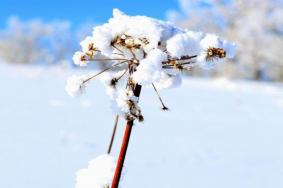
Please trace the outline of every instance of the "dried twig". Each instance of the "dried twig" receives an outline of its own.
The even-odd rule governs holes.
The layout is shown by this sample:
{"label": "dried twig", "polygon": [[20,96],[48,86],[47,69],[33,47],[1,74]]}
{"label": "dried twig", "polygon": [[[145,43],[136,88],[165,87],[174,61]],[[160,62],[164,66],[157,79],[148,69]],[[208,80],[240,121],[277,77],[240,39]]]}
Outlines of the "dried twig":
{"label": "dried twig", "polygon": [[106,58],[102,59],[88,59],[84,61],[118,61],[123,60],[121,61],[126,60],[127,60],[129,59],[119,58]]}
{"label": "dried twig", "polygon": [[115,88],[118,81],[127,73],[129,69],[127,67],[124,72],[117,78],[115,78],[111,79],[110,84],[111,86]]}
{"label": "dried twig", "polygon": [[169,110],[169,108],[165,106],[165,105],[157,89],[153,83],[152,84],[152,85],[156,94],[157,94],[158,98],[162,105],[162,110],[167,111],[165,110]]}
{"label": "dried twig", "polygon": [[107,154],[110,154],[111,152],[112,147],[114,140],[115,136],[118,123],[119,117],[118,113],[115,118],[115,121],[111,137],[107,152]]}
{"label": "dried twig", "polygon": [[120,65],[129,61],[130,60],[127,60],[120,62],[113,65],[112,66],[105,69],[92,76],[87,79],[83,81],[83,85],[84,84],[92,79],[97,76],[98,76],[103,73],[113,68],[118,66],[119,65]]}

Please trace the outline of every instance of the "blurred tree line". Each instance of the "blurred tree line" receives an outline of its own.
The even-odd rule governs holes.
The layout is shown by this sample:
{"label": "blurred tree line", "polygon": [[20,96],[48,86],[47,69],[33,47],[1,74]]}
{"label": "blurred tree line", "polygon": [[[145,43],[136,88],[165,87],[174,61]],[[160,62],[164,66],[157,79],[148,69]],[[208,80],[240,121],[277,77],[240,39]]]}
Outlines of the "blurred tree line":
{"label": "blurred tree line", "polygon": [[29,21],[24,22],[15,17],[11,17],[8,21],[5,29],[0,30],[0,60],[9,63],[19,63],[24,64],[39,63],[50,64],[61,63],[67,59],[67,57],[71,55],[70,51],[72,50],[73,46],[71,38],[70,25],[68,22],[57,22],[45,23],[37,19]]}
{"label": "blurred tree line", "polygon": [[[72,61],[72,57],[75,51],[79,50],[80,48],[79,44],[81,40],[92,33],[92,28],[95,24],[91,22],[87,22],[75,27],[71,27],[71,23],[67,21],[57,21],[45,22],[40,19],[35,19],[24,21],[16,17],[12,17],[7,20],[7,24],[5,28],[0,29],[0,63],[3,62],[11,64],[34,64],[47,66],[50,65],[59,65],[63,67],[76,67]],[[92,64],[89,68],[104,68],[108,64],[104,62],[97,62],[96,64]]]}
{"label": "blurred tree line", "polygon": [[235,59],[228,63],[223,64],[213,71],[203,72],[197,69],[193,70],[193,74],[198,75],[209,74],[207,75],[225,76],[233,78],[239,78],[260,80],[283,81],[283,0],[179,0],[180,10],[176,11],[170,11],[168,14],[169,20],[175,22],[181,27],[190,29],[217,33],[228,40],[233,41],[237,44],[237,55]]}

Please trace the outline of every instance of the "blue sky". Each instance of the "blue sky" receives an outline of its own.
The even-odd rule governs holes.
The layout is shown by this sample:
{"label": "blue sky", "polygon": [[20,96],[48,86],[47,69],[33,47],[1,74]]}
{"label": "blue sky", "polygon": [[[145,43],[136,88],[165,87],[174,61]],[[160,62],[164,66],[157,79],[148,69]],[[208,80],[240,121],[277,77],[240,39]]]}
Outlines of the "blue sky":
{"label": "blue sky", "polygon": [[40,18],[46,21],[55,20],[68,20],[72,22],[75,26],[81,23],[88,21],[99,23],[104,22],[111,16],[113,8],[118,8],[127,13],[133,15],[140,14],[162,19],[166,18],[166,11],[178,8],[178,4],[177,0],[158,0],[160,1],[148,0],[103,0],[97,1],[99,0],[0,0],[0,27],[3,27],[8,17],[12,16],[17,16],[24,20],[28,20],[34,18]]}

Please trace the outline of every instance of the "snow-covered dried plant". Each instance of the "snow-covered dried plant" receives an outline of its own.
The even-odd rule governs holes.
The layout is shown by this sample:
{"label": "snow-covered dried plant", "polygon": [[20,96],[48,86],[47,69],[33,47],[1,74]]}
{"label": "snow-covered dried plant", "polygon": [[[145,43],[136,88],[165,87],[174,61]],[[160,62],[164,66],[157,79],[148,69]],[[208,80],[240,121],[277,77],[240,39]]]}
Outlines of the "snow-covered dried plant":
{"label": "snow-covered dried plant", "polygon": [[[106,23],[102,25],[94,27],[93,34],[81,42],[82,51],[76,52],[73,57],[74,63],[79,66],[86,66],[90,63],[101,61],[111,63],[109,67],[95,74],[86,76],[72,76],[69,80],[66,89],[71,96],[75,96],[85,89],[85,85],[94,78],[106,72],[101,80],[106,84],[108,93],[113,101],[116,111],[127,120],[137,120],[141,121],[144,119],[138,104],[138,99],[133,93],[136,84],[144,86],[148,85],[153,87],[161,99],[158,93],[158,89],[168,88],[180,85],[182,73],[197,65],[204,68],[211,68],[221,61],[225,58],[232,58],[235,50],[235,45],[219,38],[218,36],[211,34],[205,34],[188,30],[184,30],[176,27],[170,23],[143,16],[129,16],[114,8],[112,18]],[[163,110],[168,109],[161,100]]]}
{"label": "snow-covered dried plant", "polygon": [[[159,94],[158,89],[168,88],[180,85],[182,78],[182,73],[189,70],[194,66],[199,66],[203,68],[213,68],[217,63],[222,62],[224,58],[232,58],[235,50],[235,45],[219,38],[218,36],[211,34],[206,34],[180,29],[169,23],[143,16],[128,16],[114,8],[113,16],[108,23],[94,27],[93,34],[81,42],[82,51],[76,52],[73,57],[74,63],[79,66],[86,66],[90,63],[100,61],[109,64],[109,67],[99,72],[92,75],[74,76],[70,77],[67,83],[66,90],[72,96],[76,96],[84,91],[88,82],[99,76],[101,81],[105,84],[110,98],[113,102],[113,106],[116,112],[127,120],[127,126],[114,176],[114,166],[113,159],[108,155],[99,157],[90,162],[88,169],[80,170],[77,175],[77,188],[109,188],[111,183],[112,188],[117,188],[118,186],[132,125],[134,120],[143,121],[144,117],[138,104],[139,100],[139,94],[142,86],[151,86],[157,94],[162,106],[162,110],[169,110],[164,104]],[[111,142],[108,152],[111,150]]]}

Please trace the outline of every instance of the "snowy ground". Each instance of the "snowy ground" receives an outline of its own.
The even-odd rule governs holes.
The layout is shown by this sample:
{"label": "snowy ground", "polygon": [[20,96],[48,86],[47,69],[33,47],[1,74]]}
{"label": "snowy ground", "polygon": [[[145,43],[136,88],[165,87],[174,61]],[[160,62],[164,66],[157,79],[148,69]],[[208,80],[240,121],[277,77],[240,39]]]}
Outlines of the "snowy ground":
{"label": "snowy ground", "polygon": [[[181,88],[160,92],[171,111],[164,113],[159,110],[159,104],[156,97],[151,89],[144,89],[141,96],[142,106],[146,120],[143,124],[137,124],[134,128],[126,161],[127,173],[122,184],[124,188],[173,188],[177,187],[206,188],[283,188],[283,85],[263,84],[251,82],[233,82],[222,79],[211,80],[203,79],[187,79]],[[100,83],[94,82],[90,86],[87,94],[77,99],[70,98],[64,91],[67,74],[55,68],[45,70],[40,68],[13,67],[0,65],[0,83],[1,87],[0,96],[0,188],[70,188],[75,186],[75,172],[79,169],[87,166],[89,160],[105,152],[111,132],[113,123],[113,115],[110,110],[108,100]],[[120,122],[117,137],[122,137],[124,122]],[[117,154],[121,139],[116,139],[113,154]]]}

